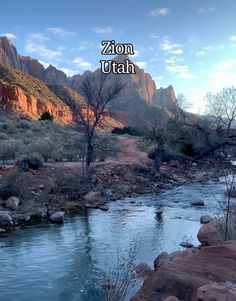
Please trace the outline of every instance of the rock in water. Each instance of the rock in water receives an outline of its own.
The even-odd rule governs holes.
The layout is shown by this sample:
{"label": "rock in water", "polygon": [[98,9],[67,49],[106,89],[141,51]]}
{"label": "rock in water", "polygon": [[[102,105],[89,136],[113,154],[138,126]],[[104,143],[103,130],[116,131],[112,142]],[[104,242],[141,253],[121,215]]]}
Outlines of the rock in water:
{"label": "rock in water", "polygon": [[201,215],[200,222],[202,224],[206,224],[211,222],[212,220],[212,218],[210,216],[206,215],[202,216]]}
{"label": "rock in water", "polygon": [[64,222],[64,218],[65,214],[63,211],[58,211],[49,216],[50,221],[54,223],[62,223]]}
{"label": "rock in water", "polygon": [[203,200],[194,200],[196,201],[192,201],[192,205],[195,206],[204,206],[205,204]]}
{"label": "rock in water", "polygon": [[222,242],[223,242],[224,238],[223,239],[221,232],[220,234],[217,228],[216,222],[212,221],[210,223],[204,224],[201,227],[197,235],[198,240],[203,244],[203,245],[208,246],[216,245]]}
{"label": "rock in water", "polygon": [[0,228],[6,229],[10,228],[13,224],[13,221],[11,217],[8,212],[4,211],[0,211]]}
{"label": "rock in water", "polygon": [[9,209],[14,210],[18,208],[20,202],[19,198],[15,197],[11,196],[13,197],[8,198],[8,200],[6,202],[6,207]]}
{"label": "rock in water", "polygon": [[152,273],[152,270],[147,263],[143,262],[139,263],[135,268],[135,272],[136,272],[138,276],[145,276],[149,274],[151,271]]}

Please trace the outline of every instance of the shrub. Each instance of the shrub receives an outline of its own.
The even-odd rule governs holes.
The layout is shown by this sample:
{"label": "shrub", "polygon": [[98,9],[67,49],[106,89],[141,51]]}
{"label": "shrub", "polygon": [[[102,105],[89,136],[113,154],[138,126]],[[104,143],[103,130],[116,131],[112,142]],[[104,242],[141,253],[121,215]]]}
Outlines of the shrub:
{"label": "shrub", "polygon": [[31,173],[23,173],[19,171],[13,171],[4,177],[1,184],[0,189],[0,198],[4,199],[5,200],[12,196],[16,196],[20,198],[20,199],[24,199],[28,200],[30,197],[32,193],[32,191],[35,187],[33,176]]}
{"label": "shrub", "polygon": [[42,113],[39,119],[40,121],[45,120],[49,121],[53,121],[53,115],[48,111],[44,111],[46,112]]}
{"label": "shrub", "polygon": [[12,139],[10,140],[5,140],[1,142],[0,149],[0,159],[4,162],[8,160],[14,159],[16,154],[17,149],[17,145],[15,141]]}
{"label": "shrub", "polygon": [[137,129],[129,127],[125,127],[121,128],[115,127],[111,132],[114,134],[122,135],[127,134],[133,136],[141,136],[141,134]]}
{"label": "shrub", "polygon": [[18,163],[18,165],[21,171],[25,171],[25,172],[29,170],[30,169],[37,170],[41,167],[43,166],[42,160],[39,155],[35,154],[31,154],[33,155],[26,156],[21,159]]}
{"label": "shrub", "polygon": [[183,143],[181,147],[181,153],[187,156],[191,157],[195,155],[195,151],[194,147],[192,143]]}

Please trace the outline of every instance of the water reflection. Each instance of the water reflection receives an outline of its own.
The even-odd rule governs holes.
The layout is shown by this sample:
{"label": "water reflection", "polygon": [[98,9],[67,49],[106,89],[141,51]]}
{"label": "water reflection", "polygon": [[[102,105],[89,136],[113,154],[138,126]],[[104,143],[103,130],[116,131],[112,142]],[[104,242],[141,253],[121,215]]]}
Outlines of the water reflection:
{"label": "water reflection", "polygon": [[[179,243],[184,236],[193,237],[193,243],[197,243],[196,234],[199,228],[199,219],[201,215],[210,213],[214,214],[220,207],[218,201],[224,190],[224,184],[212,182],[205,186],[199,185],[192,185],[176,188],[159,196],[140,197],[135,199],[131,203],[129,199],[111,203],[109,212],[105,212],[98,210],[89,210],[79,216],[67,219],[64,225],[45,224],[26,228],[11,234],[0,239],[0,300],[7,301],[39,301],[43,300],[58,301],[103,301],[103,293],[101,287],[104,272],[108,272],[113,265],[118,255],[126,256],[131,245],[135,242],[139,250],[138,261],[144,261],[151,265],[156,256],[162,251],[170,252],[179,248]],[[197,199],[204,199],[206,206],[202,208],[194,208],[190,206],[192,198]],[[213,197],[212,190],[218,197]]]}

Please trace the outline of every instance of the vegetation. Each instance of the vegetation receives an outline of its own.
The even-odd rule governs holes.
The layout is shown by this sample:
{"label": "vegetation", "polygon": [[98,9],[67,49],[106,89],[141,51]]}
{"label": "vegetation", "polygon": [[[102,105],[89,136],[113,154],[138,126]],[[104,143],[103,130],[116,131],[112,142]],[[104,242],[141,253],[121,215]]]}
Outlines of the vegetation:
{"label": "vegetation", "polygon": [[215,119],[217,126],[221,128],[222,127],[227,129],[227,136],[229,137],[232,124],[236,118],[236,87],[228,87],[230,88],[225,88],[221,91],[218,93],[214,94],[210,92],[206,95],[206,99],[208,106],[208,113],[213,115]]}
{"label": "vegetation", "polygon": [[64,104],[63,103],[63,102],[50,91],[46,84],[36,78],[21,72],[8,66],[4,65],[0,65],[0,80],[9,84],[14,87],[19,87],[25,91],[26,95],[34,96],[37,99],[42,103]]}
{"label": "vegetation", "polygon": [[85,101],[75,104],[75,110],[76,114],[79,118],[77,122],[82,129],[84,134],[86,146],[85,157],[85,174],[88,176],[89,168],[94,159],[94,142],[97,128],[102,127],[102,123],[104,122],[103,118],[106,112],[106,109],[109,104],[120,96],[120,94],[124,87],[124,83],[116,79],[116,81],[112,80],[106,75],[102,73],[87,74],[81,83],[80,89],[82,94],[85,98]]}
{"label": "vegetation", "polygon": [[130,127],[125,127],[121,128],[115,127],[112,131],[113,134],[122,135],[127,134],[131,136],[141,136],[141,132],[138,130],[134,128]]}
{"label": "vegetation", "polygon": [[[2,112],[0,115],[0,159],[3,163],[9,160],[17,160],[22,162],[28,158],[33,158],[39,162],[56,161],[79,161],[85,159],[86,141],[83,133],[78,131],[75,127],[65,125],[63,126],[46,120],[38,121],[33,121],[29,119],[17,116],[13,116]],[[108,156],[114,156],[119,148],[114,135],[101,133],[100,134],[94,133],[94,160],[103,160]]]}
{"label": "vegetation", "polygon": [[42,121],[43,120],[53,121],[53,115],[48,111],[44,111],[46,112],[42,113],[39,119],[40,120]]}

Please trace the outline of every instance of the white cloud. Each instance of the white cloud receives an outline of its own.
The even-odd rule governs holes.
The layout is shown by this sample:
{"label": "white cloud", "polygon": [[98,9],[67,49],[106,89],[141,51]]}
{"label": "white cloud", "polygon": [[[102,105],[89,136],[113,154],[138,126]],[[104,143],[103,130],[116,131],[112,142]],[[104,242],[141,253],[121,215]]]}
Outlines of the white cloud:
{"label": "white cloud", "polygon": [[217,45],[210,45],[203,47],[203,50],[210,51],[214,51],[221,50],[225,48],[225,45],[224,44],[221,44]]}
{"label": "white cloud", "polygon": [[145,61],[139,61],[135,63],[137,66],[143,69],[145,69],[147,65],[147,62]]}
{"label": "white cloud", "polygon": [[223,60],[218,63],[215,70],[209,74],[210,85],[209,86],[209,90],[213,90],[211,91],[216,92],[227,86],[236,85],[236,62],[235,58],[230,60]]}
{"label": "white cloud", "polygon": [[93,31],[98,34],[111,34],[113,32],[113,28],[110,26],[106,26],[108,27],[96,27],[92,28]]}
{"label": "white cloud", "polygon": [[204,56],[206,54],[205,51],[198,51],[194,53],[196,54],[194,55],[199,56]]}
{"label": "white cloud", "polygon": [[157,8],[159,9],[155,9],[150,12],[150,16],[155,16],[153,17],[161,16],[165,16],[169,14],[170,13],[170,9],[168,8]]}
{"label": "white cloud", "polygon": [[166,66],[166,69],[170,74],[175,75],[180,78],[191,79],[193,79],[195,77],[194,75],[190,73],[189,68],[189,66],[185,65],[170,65]]}
{"label": "white cloud", "polygon": [[198,12],[199,14],[210,13],[214,12],[216,8],[215,7],[211,7],[209,8],[202,8],[198,10]]}
{"label": "white cloud", "polygon": [[1,36],[5,36],[9,38],[10,39],[16,39],[17,38],[16,35],[15,35],[12,33],[4,33],[2,34],[1,35]]}
{"label": "white cloud", "polygon": [[49,27],[51,28],[47,28],[47,31],[51,33],[60,37],[67,37],[75,35],[75,33],[73,32],[67,31],[60,27]]}
{"label": "white cloud", "polygon": [[151,32],[150,37],[154,39],[159,39],[160,37],[158,35],[152,33]]}
{"label": "white cloud", "polygon": [[179,48],[180,49],[174,49],[170,52],[173,54],[178,55],[185,53],[184,52],[183,50]]}
{"label": "white cloud", "polygon": [[38,61],[45,67],[43,68],[47,68],[51,63],[41,60]]}
{"label": "white cloud", "polygon": [[140,55],[140,51],[139,50],[135,50],[134,48],[134,54],[133,55],[129,55],[134,58],[135,57],[139,57]]}
{"label": "white cloud", "polygon": [[93,46],[95,44],[91,42],[81,41],[79,46],[78,49],[79,51],[83,51],[88,49],[88,48]]}
{"label": "white cloud", "polygon": [[79,71],[63,67],[61,67],[60,70],[64,72],[66,75],[70,77],[74,75],[79,73]]}
{"label": "white cloud", "polygon": [[85,70],[91,70],[93,67],[92,63],[91,63],[80,57],[78,57],[74,59],[73,62],[73,63],[77,64],[80,69]]}
{"label": "white cloud", "polygon": [[61,51],[57,50],[51,50],[47,48],[46,43],[46,42],[50,40],[50,39],[40,33],[36,33],[29,35],[26,41],[25,51],[31,54],[33,54],[32,53],[44,58],[44,59],[51,60],[57,58],[62,55]]}
{"label": "white cloud", "polygon": [[160,45],[160,49],[164,51],[165,52],[172,54],[179,55],[184,53],[182,52],[184,52],[182,48],[184,46],[181,44],[175,44],[170,42],[170,40],[166,39],[164,39],[162,43]]}
{"label": "white cloud", "polygon": [[230,41],[235,42],[236,42],[236,35],[232,35],[231,37],[230,35]]}
{"label": "white cloud", "polygon": [[161,81],[164,79],[163,76],[155,76],[157,77],[153,77],[153,79],[155,82],[157,88],[161,87],[162,86]]}

